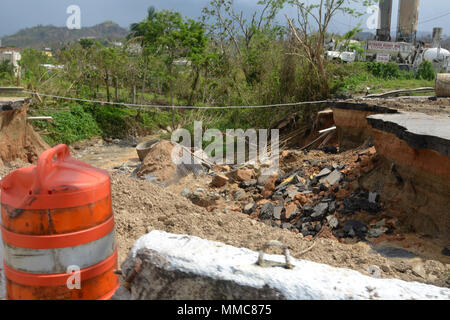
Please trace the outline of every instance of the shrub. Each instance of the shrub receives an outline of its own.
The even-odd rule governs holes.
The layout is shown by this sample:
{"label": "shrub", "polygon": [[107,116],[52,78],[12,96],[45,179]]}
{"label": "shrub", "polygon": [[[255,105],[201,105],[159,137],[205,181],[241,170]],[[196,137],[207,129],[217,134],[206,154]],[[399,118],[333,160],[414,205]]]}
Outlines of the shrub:
{"label": "shrub", "polygon": [[376,77],[387,79],[395,79],[400,77],[401,76],[399,68],[397,64],[393,62],[385,63],[374,62],[371,62],[367,63],[367,70],[371,73]]}
{"label": "shrub", "polygon": [[8,61],[6,60],[1,62],[0,63],[0,79],[4,79],[8,77],[8,76],[12,76],[14,73],[14,68],[12,64]]}
{"label": "shrub", "polygon": [[418,71],[416,75],[416,78],[419,79],[427,80],[431,81],[435,79],[436,75],[435,71],[434,71],[432,63],[429,61],[423,61],[420,65]]}
{"label": "shrub", "polygon": [[47,135],[42,136],[46,142],[52,145],[61,143],[70,144],[76,141],[89,138],[100,135],[101,133],[100,129],[91,114],[85,111],[81,105],[71,105],[69,111],[64,110],[39,112],[39,113],[53,117],[54,121],[50,122],[44,121],[36,121],[35,125],[41,129],[45,129],[50,133]]}

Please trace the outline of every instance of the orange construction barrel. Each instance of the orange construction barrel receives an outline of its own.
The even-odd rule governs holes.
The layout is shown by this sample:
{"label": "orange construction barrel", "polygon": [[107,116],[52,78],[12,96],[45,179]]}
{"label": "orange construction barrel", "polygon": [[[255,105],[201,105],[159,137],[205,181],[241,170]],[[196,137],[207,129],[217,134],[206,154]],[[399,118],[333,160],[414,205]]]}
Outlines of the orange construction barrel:
{"label": "orange construction barrel", "polygon": [[59,145],[44,152],[40,157],[36,166],[25,167],[12,172],[1,180],[1,231],[4,248],[4,271],[6,280],[7,298],[14,300],[58,300],[63,299],[84,300],[109,299],[119,286],[118,276],[113,272],[117,267],[117,251],[115,243],[114,222],[112,209],[110,177],[107,172],[72,158],[66,145]]}

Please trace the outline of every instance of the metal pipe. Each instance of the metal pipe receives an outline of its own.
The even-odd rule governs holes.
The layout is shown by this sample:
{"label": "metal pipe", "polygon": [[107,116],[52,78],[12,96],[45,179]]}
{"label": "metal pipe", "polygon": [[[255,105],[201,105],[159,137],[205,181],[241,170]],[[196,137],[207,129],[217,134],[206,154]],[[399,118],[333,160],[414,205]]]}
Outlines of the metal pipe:
{"label": "metal pipe", "polygon": [[435,48],[440,48],[441,46],[441,42],[442,38],[443,28],[441,28],[435,27],[437,28],[433,28],[432,43],[432,47]]}

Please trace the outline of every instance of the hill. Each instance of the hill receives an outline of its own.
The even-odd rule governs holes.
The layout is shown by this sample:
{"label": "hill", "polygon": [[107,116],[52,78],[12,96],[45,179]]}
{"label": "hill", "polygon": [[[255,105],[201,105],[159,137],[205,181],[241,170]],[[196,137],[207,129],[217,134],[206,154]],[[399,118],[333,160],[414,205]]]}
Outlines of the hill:
{"label": "hill", "polygon": [[69,42],[76,41],[82,38],[95,38],[101,40],[116,41],[124,39],[129,31],[110,21],[109,21],[90,27],[81,28],[80,30],[70,30],[66,27],[44,26],[40,25],[35,27],[23,29],[12,35],[8,36],[2,38],[2,46],[13,46],[21,48],[32,48],[41,49],[45,47],[58,48]]}

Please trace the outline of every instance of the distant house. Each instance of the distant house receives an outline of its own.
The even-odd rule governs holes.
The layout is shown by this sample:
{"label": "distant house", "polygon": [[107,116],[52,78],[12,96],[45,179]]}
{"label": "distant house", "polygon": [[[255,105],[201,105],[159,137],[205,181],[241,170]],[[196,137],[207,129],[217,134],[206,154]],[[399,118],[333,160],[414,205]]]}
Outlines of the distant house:
{"label": "distant house", "polygon": [[20,49],[11,47],[0,47],[0,62],[7,61],[8,61],[12,64],[14,68],[14,72],[15,76],[19,76],[20,74],[20,68],[19,61],[21,60],[21,56]]}
{"label": "distant house", "polygon": [[189,66],[191,65],[191,61],[186,58],[181,58],[179,59],[174,61],[173,64],[173,65],[180,66]]}
{"label": "distant house", "polygon": [[53,56],[52,51],[52,49],[50,48],[44,48],[43,53],[44,54],[48,56],[48,57],[52,57]]}

